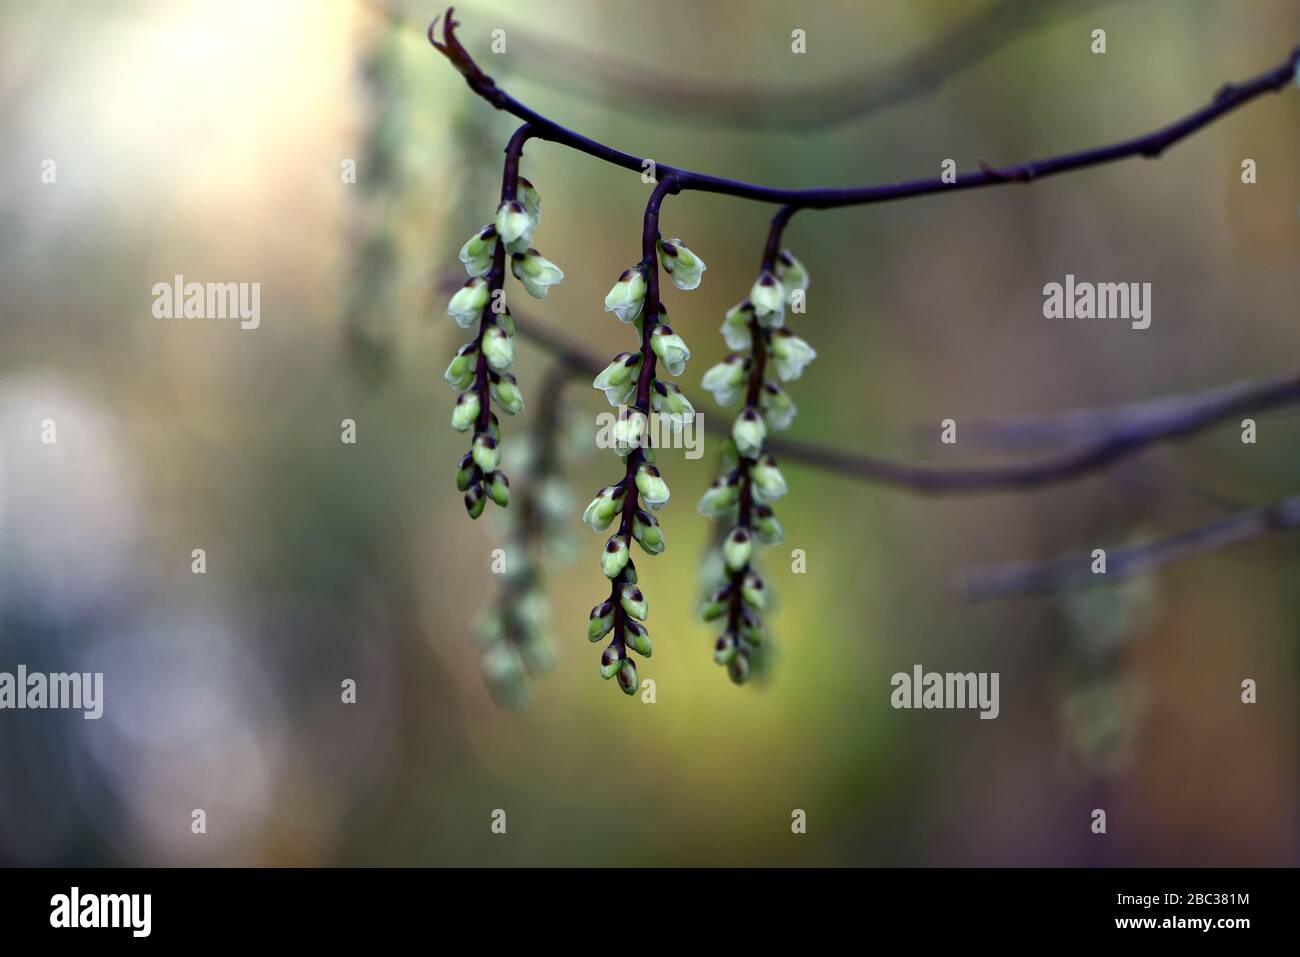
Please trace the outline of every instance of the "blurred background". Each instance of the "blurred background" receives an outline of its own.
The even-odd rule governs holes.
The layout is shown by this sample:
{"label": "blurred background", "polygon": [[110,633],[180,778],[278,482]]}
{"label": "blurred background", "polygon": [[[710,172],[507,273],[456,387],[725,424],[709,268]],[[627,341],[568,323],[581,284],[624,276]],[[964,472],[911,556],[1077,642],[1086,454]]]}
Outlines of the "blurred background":
{"label": "blurred background", "polygon": [[[661,514],[669,551],[638,563],[658,653],[643,666],[658,699],[649,705],[600,680],[585,616],[609,591],[580,508],[620,467],[591,441],[603,400],[582,377],[538,403],[554,360],[523,342],[515,370],[530,408],[502,425],[512,455],[550,440],[573,504],[551,550],[531,552],[547,607],[530,665],[485,683],[483,635],[504,591],[490,552],[520,540],[498,509],[469,522],[452,478],[466,440],[447,427],[453,397],[440,375],[465,334],[446,317],[444,285],[461,243],[494,213],[503,145],[516,124],[477,99],[423,36],[439,5],[344,2],[101,2],[4,3],[0,76],[6,131],[0,149],[0,671],[104,671],[106,708],[98,722],[71,712],[0,712],[0,861],[8,864],[507,865],[1294,865],[1298,851],[1297,558],[1293,536],[1265,538],[1112,587],[1007,602],[969,603],[951,583],[961,568],[1164,536],[1300,489],[1300,418],[1285,410],[1259,416],[1259,444],[1244,447],[1233,424],[1073,484],[1028,493],[924,498],[783,462],[792,491],[778,506],[787,540],[766,552],[779,654],[762,682],[738,689],[710,659],[714,628],[697,620],[702,560],[713,531],[693,506],[716,470],[716,439],[698,461],[660,456],[674,499]],[[938,423],[1110,404],[1295,371],[1300,90],[1250,103],[1153,162],[1134,160],[1033,184],[795,217],[786,241],[812,272],[808,313],[791,324],[821,355],[789,392],[801,409],[791,436],[908,461],[972,462],[981,449],[935,446]],[[1145,133],[1204,104],[1221,85],[1277,66],[1300,39],[1293,2],[832,2],[565,2],[473,3],[458,6],[462,40],[487,71],[526,103],[605,142],[676,165],[789,187],[882,182],[1040,157]],[[637,258],[645,187],[637,176],[536,141],[522,163],[545,203],[535,244],[568,273],[545,301],[519,305],[518,315],[611,356],[634,340],[600,305],[617,274]],[[698,377],[727,352],[717,326],[753,280],[771,208],[693,193],[667,200],[662,222],[709,263],[700,289],[665,300],[695,355],[680,383],[709,415]],[[1153,325],[1043,319],[1042,286],[1065,277],[1153,283]],[[1000,672],[1001,715],[891,709],[890,676],[920,663],[928,670]],[[153,285],[185,279],[261,283],[261,325],[152,318]],[[1240,704],[1242,679],[1259,681],[1259,704]],[[1242,159],[1258,162],[1258,184],[1240,183]],[[493,809],[508,812],[507,836],[490,833]],[[1097,807],[1109,814],[1104,838],[1088,829]],[[807,811],[807,835],[790,833],[793,809]],[[806,30],[807,53],[790,53],[791,30]],[[207,834],[190,833],[194,808],[207,811]],[[807,574],[790,573],[794,548],[807,552]],[[542,408],[560,409],[554,429],[538,430]],[[40,442],[42,420],[56,420],[57,444]],[[191,573],[193,549],[206,550],[207,574]],[[1107,53],[1089,50],[1096,27],[1107,30]],[[340,441],[342,420],[356,421],[356,444]]]}

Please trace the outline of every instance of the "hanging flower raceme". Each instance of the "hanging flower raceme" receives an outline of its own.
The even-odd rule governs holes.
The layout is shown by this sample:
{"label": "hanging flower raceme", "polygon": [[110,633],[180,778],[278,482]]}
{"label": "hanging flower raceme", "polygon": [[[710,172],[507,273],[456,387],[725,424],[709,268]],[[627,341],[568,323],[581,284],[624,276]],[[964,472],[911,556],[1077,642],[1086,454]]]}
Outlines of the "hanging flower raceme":
{"label": "hanging flower raceme", "polygon": [[500,705],[515,710],[524,707],[529,697],[529,681],[549,671],[557,659],[549,633],[545,579],[555,563],[571,557],[575,544],[570,527],[574,501],[563,475],[564,461],[587,450],[590,436],[568,427],[577,420],[564,414],[540,416],[527,431],[510,443],[508,469],[526,477],[515,490],[514,507],[497,515],[503,550],[494,557],[496,592],[477,617],[474,636],[481,652],[481,672],[491,695]]}
{"label": "hanging flower raceme", "polygon": [[[601,569],[611,583],[610,596],[591,610],[587,631],[590,642],[608,640],[599,667],[603,678],[617,677],[620,688],[629,696],[638,690],[640,679],[633,653],[647,659],[653,651],[645,622],[650,606],[638,583],[632,552],[633,542],[647,555],[661,555],[667,543],[655,513],[670,501],[670,489],[654,459],[650,415],[660,416],[676,431],[693,423],[695,410],[675,383],[656,375],[660,368],[674,376],[682,373],[691,353],[682,337],[666,324],[667,311],[651,293],[650,270],[659,268],[652,258],[625,269],[605,299],[605,309],[625,323],[637,323],[640,334],[640,350],[617,354],[592,383],[619,412],[607,435],[608,444],[623,461],[624,475],[615,483],[601,488],[584,511],[583,521],[600,534],[617,524],[601,552]],[[705,265],[678,240],[657,242],[658,255],[679,289],[697,288]]]}
{"label": "hanging flower raceme", "polygon": [[451,298],[447,311],[460,328],[479,327],[476,337],[459,349],[443,376],[458,395],[452,414],[453,429],[473,433],[471,449],[461,461],[457,474],[457,486],[465,495],[465,506],[472,519],[481,515],[489,499],[504,508],[510,500],[509,479],[500,469],[500,425],[491,405],[512,416],[523,410],[524,400],[513,373],[515,324],[504,304],[504,278],[507,256],[513,273],[531,295],[543,299],[550,287],[563,280],[563,272],[529,245],[540,222],[541,199],[529,180],[518,176],[513,196],[506,196],[497,208],[495,221],[480,228],[460,249],[459,258],[471,278]]}
{"label": "hanging flower raceme", "polygon": [[761,658],[765,637],[762,614],[768,603],[767,585],[754,567],[755,545],[770,545],[780,541],[784,533],[771,505],[787,492],[786,481],[773,457],[764,451],[769,430],[789,427],[797,411],[780,384],[765,378],[770,368],[782,382],[797,378],[816,353],[807,343],[784,328],[786,307],[800,297],[799,311],[809,281],[805,268],[787,251],[782,251],[773,263],[764,265],[747,298],[726,313],[721,331],[732,354],[704,373],[703,385],[723,407],[744,400],[723,450],[720,475],[701,498],[697,509],[726,529],[719,546],[723,581],[708,593],[701,613],[705,621],[723,621],[723,630],[714,643],[714,661],[725,666],[733,682],[746,683]]}

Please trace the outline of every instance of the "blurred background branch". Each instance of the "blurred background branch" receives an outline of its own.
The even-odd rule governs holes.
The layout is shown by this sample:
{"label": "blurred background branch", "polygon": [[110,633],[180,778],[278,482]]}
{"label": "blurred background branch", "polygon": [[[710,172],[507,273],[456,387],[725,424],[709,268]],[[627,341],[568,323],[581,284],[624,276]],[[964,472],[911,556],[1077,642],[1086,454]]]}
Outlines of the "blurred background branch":
{"label": "blurred background branch", "polygon": [[[1020,420],[991,420],[1034,423],[1035,442],[1047,444],[1051,426],[1060,428],[1060,444],[1079,445],[1062,455],[1030,462],[966,468],[913,465],[798,440],[772,437],[766,447],[776,456],[853,479],[895,487],[923,494],[963,494],[1025,489],[1079,479],[1162,442],[1181,440],[1247,413],[1258,413],[1300,403],[1300,375],[1245,381],[1203,391],[1173,395],[1106,408],[1078,410]],[[572,339],[527,315],[516,313],[517,333],[556,357],[574,375],[597,375],[604,366],[604,360]],[[726,435],[729,420],[723,413],[703,413],[706,430]],[[964,443],[967,425],[958,425]],[[1088,442],[1077,442],[1080,435],[1087,435]]]}
{"label": "blurred background branch", "polygon": [[1138,575],[1169,564],[1268,534],[1300,527],[1300,494],[1278,500],[1267,506],[1247,510],[1174,536],[1134,545],[1105,548],[1105,573],[1092,571],[1097,559],[1092,555],[1048,561],[1025,561],[976,567],[965,571],[961,577],[961,588],[973,601],[1015,597],[1109,584],[1110,580]]}
{"label": "blurred background branch", "polygon": [[[885,66],[798,88],[766,86],[760,81],[689,81],[655,63],[636,63],[598,49],[575,44],[562,34],[542,33],[494,16],[492,26],[506,31],[523,77],[574,97],[600,96],[613,108],[631,105],[663,122],[681,125],[740,128],[751,131],[802,133],[855,122],[937,90],[952,77],[1038,29],[1109,6],[1116,0],[1051,0],[995,0],[963,18],[932,41]],[[426,5],[404,1],[357,0],[363,7],[379,15],[399,17],[404,25],[423,34],[428,21]],[[463,3],[458,7],[469,16],[482,16],[484,12]]]}

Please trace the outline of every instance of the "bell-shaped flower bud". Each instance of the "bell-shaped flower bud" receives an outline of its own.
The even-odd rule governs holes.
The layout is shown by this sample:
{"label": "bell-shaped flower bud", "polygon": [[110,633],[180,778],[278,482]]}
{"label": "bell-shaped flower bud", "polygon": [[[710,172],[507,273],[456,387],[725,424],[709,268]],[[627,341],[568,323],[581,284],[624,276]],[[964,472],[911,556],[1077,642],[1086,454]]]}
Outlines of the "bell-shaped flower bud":
{"label": "bell-shaped flower bud", "polygon": [[775,275],[766,271],[761,273],[751,289],[749,299],[753,306],[755,316],[761,326],[768,328],[780,328],[784,322],[785,291]]}
{"label": "bell-shaped flower bud", "polygon": [[681,374],[690,355],[690,351],[682,338],[673,332],[672,327],[660,324],[656,325],[651,335],[651,348],[664,364],[670,374],[675,375]]}
{"label": "bell-shaped flower bud", "polygon": [[743,641],[756,646],[762,643],[763,635],[761,618],[755,612],[747,608],[742,611],[740,619],[740,633]]}
{"label": "bell-shaped flower bud", "polygon": [[604,392],[608,402],[615,407],[625,405],[635,392],[637,378],[642,357],[637,353],[624,352],[615,357],[593,381],[593,387]]}
{"label": "bell-shaped flower bud", "polygon": [[524,401],[522,393],[518,388],[516,378],[510,373],[492,373],[489,377],[491,396],[501,409],[508,414],[515,415],[524,408]]}
{"label": "bell-shaped flower bud", "polygon": [[471,277],[484,277],[491,270],[497,242],[497,234],[495,225],[488,224],[483,227],[463,245],[459,253],[459,258]]}
{"label": "bell-shaped flower bud", "polygon": [[666,542],[658,522],[654,516],[637,509],[633,519],[633,537],[641,546],[644,551],[651,555],[661,554],[666,549]]}
{"label": "bell-shaped flower bud", "polygon": [[648,425],[648,420],[646,414],[634,409],[620,416],[613,424],[611,431],[611,446],[622,459],[644,443]]}
{"label": "bell-shaped flower bud", "polygon": [[488,301],[490,292],[487,282],[483,278],[475,277],[467,281],[450,299],[447,312],[461,328],[468,328],[478,321]]}
{"label": "bell-shaped flower bud", "polygon": [[766,429],[762,417],[754,407],[748,405],[734,421],[731,434],[739,454],[748,459],[755,459],[761,454],[766,434]]}
{"label": "bell-shaped flower bud", "polygon": [[668,420],[675,433],[693,424],[696,412],[691,402],[675,383],[655,378],[651,394],[651,409]]}
{"label": "bell-shaped flower bud", "polygon": [[614,610],[613,604],[609,599],[592,608],[589,616],[588,633],[589,640],[593,642],[598,641],[613,628]]}
{"label": "bell-shaped flower bud", "polygon": [[791,381],[800,377],[805,366],[816,358],[817,353],[806,341],[784,329],[774,331],[771,339],[770,350],[778,375],[782,381]]}
{"label": "bell-shaped flower bud", "polygon": [[503,372],[509,369],[513,361],[514,355],[514,339],[507,331],[499,326],[491,326],[485,332],[482,339],[482,350],[490,368],[498,372]]}
{"label": "bell-shaped flower bud", "polygon": [[516,199],[522,203],[527,214],[535,227],[540,224],[541,202],[540,193],[527,178],[520,176],[517,180]]}
{"label": "bell-shaped flower bud", "polygon": [[498,468],[500,460],[500,453],[497,441],[491,436],[485,433],[481,433],[475,436],[472,449],[472,456],[474,461],[484,473],[492,473]]}
{"label": "bell-shaped flower bud", "polygon": [[510,490],[508,478],[503,472],[498,470],[487,476],[486,490],[488,495],[496,505],[503,508],[508,507],[510,499]]}
{"label": "bell-shaped flower bud", "polygon": [[724,478],[718,478],[706,491],[699,501],[697,508],[700,513],[712,519],[724,518],[737,503],[739,492],[738,486]]}
{"label": "bell-shaped flower bud", "polygon": [[623,632],[625,645],[644,657],[652,657],[653,648],[646,628],[638,622],[633,620],[626,620]]}
{"label": "bell-shaped flower bud", "polygon": [[753,547],[752,538],[748,530],[743,527],[736,527],[728,534],[723,546],[723,553],[724,563],[728,571],[733,574],[737,573],[747,565],[751,557]]}
{"label": "bell-shaped flower bud", "polygon": [[765,585],[761,577],[751,570],[744,577],[741,584],[741,597],[745,604],[754,609],[761,610],[765,607],[767,595]]}
{"label": "bell-shaped flower bud", "polygon": [[468,490],[471,484],[479,479],[481,473],[474,462],[472,452],[465,454],[458,463],[457,478],[457,487],[459,491],[464,492]]}
{"label": "bell-shaped flower bud", "polygon": [[742,350],[750,348],[752,344],[752,332],[750,324],[755,314],[755,309],[750,300],[746,299],[734,306],[726,312],[721,331],[728,348],[735,350]]}
{"label": "bell-shaped flower bud", "polygon": [[620,602],[624,611],[634,619],[644,621],[648,615],[648,603],[642,591],[636,585],[625,585],[620,592]]}
{"label": "bell-shaped flower bud", "polygon": [[563,281],[564,273],[560,268],[541,255],[536,249],[528,248],[526,252],[518,252],[511,254],[512,273],[524,286],[527,292],[535,298],[541,299],[545,298],[550,287]]}
{"label": "bell-shaped flower bud", "polygon": [[750,477],[753,484],[755,494],[762,502],[772,502],[785,495],[788,490],[787,484],[774,459],[769,455],[764,455],[753,466],[750,470]]}
{"label": "bell-shaped flower bud", "polygon": [[474,392],[462,392],[458,397],[452,413],[452,427],[457,431],[463,432],[468,430],[475,424],[481,409],[479,395]]}
{"label": "bell-shaped flower bud", "polygon": [[631,658],[625,658],[618,672],[618,683],[621,690],[626,694],[630,696],[635,694],[639,686],[639,681],[635,664]]}
{"label": "bell-shaped flower bud", "polygon": [[772,545],[780,542],[783,538],[784,533],[782,525],[776,517],[771,507],[761,503],[755,505],[753,510],[752,525],[755,536],[762,545]]}
{"label": "bell-shaped flower bud", "polygon": [[729,663],[738,653],[738,642],[735,634],[729,631],[719,636],[715,643],[713,656],[715,663],[722,665]]}
{"label": "bell-shaped flower bud", "polygon": [[501,203],[497,209],[495,225],[498,237],[506,243],[507,249],[511,252],[521,252],[527,249],[532,237],[536,223],[527,213],[524,203],[517,200],[509,200]]}
{"label": "bell-shaped flower bud", "polygon": [[624,660],[624,653],[622,647],[612,642],[602,653],[600,668],[602,677],[606,679],[612,678],[619,670]]}
{"label": "bell-shaped flower bud", "polygon": [[760,393],[760,406],[767,423],[776,429],[785,429],[792,423],[797,413],[797,408],[782,388],[773,382],[765,382]]}
{"label": "bell-shaped flower bud", "polygon": [[597,495],[586,508],[583,514],[583,521],[595,531],[603,531],[608,528],[614,517],[622,507],[623,497],[621,489],[613,485],[607,485],[601,489]]}
{"label": "bell-shaped flower bud", "polygon": [[701,616],[704,621],[711,621],[724,616],[728,612],[730,605],[729,599],[730,593],[730,586],[725,586],[715,590],[708,595],[701,608]]}
{"label": "bell-shaped flower bud", "polygon": [[443,378],[457,391],[462,391],[469,388],[475,379],[478,353],[477,346],[472,342],[461,347],[447,368]]}
{"label": "bell-shaped flower bud", "polygon": [[626,540],[621,536],[615,535],[608,540],[602,555],[602,569],[607,578],[615,579],[628,563],[629,557],[629,550]]}
{"label": "bell-shaped flower bud", "polygon": [[657,509],[669,501],[670,493],[667,483],[663,480],[657,467],[647,463],[642,463],[638,468],[635,478],[636,485],[640,493],[641,499],[645,504]]}
{"label": "bell-shaped flower bud", "polygon": [[730,404],[738,397],[740,388],[746,381],[746,362],[743,356],[733,353],[724,360],[707,370],[702,380],[702,387],[712,393],[717,404],[725,406]]}
{"label": "bell-shaped flower bud", "polygon": [[659,240],[658,247],[661,264],[675,287],[681,290],[693,290],[699,286],[703,272],[707,269],[706,264],[677,238],[667,240]]}
{"label": "bell-shaped flower bud", "polygon": [[751,674],[751,667],[748,654],[741,652],[731,658],[727,665],[728,676],[736,685],[742,685],[747,682]]}
{"label": "bell-shaped flower bud", "polygon": [[604,303],[605,311],[613,311],[620,321],[626,323],[633,323],[641,314],[647,289],[646,279],[641,267],[637,265],[625,270],[605,298]]}
{"label": "bell-shaped flower bud", "polygon": [[783,249],[780,253],[775,264],[777,278],[784,288],[787,302],[791,301],[795,291],[806,291],[809,285],[809,276],[805,266],[788,251]]}
{"label": "bell-shaped flower bud", "polygon": [[464,498],[465,506],[470,517],[475,520],[481,515],[486,505],[486,497],[485,490],[481,482],[475,482],[466,492]]}

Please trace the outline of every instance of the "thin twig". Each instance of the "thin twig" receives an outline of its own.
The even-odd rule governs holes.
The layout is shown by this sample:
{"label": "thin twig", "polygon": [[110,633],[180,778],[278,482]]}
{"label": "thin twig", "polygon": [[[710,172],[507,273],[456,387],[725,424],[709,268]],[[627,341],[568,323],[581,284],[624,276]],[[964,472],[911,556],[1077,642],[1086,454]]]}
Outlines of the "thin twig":
{"label": "thin twig", "polygon": [[1081,556],[1049,561],[1024,561],[975,567],[963,572],[959,587],[971,600],[986,600],[1049,593],[1092,585],[1103,585],[1114,579],[1131,577],[1171,563],[1274,532],[1300,528],[1300,495],[1292,495],[1265,507],[1249,509],[1169,538],[1134,545],[1106,548],[1106,573],[1093,574],[1093,556]]}
{"label": "thin twig", "polygon": [[[1002,466],[951,468],[907,464],[792,439],[769,437],[765,448],[775,456],[857,479],[929,494],[959,494],[1036,487],[1080,478],[1139,452],[1155,443],[1182,439],[1242,415],[1300,403],[1300,376],[1237,383],[1202,392],[1170,396],[1148,401],[1152,406],[1159,402],[1160,415],[1142,415],[1134,420],[1111,416],[1109,431],[1098,432],[1092,441],[1063,455]],[[518,333],[564,361],[576,374],[597,375],[606,363],[567,337],[534,320],[519,317]],[[728,432],[725,416],[702,413],[706,429],[721,434]]]}
{"label": "thin twig", "polygon": [[1106,406],[1041,413],[1020,414],[962,423],[962,444],[1000,452],[1025,452],[1047,449],[1059,449],[1094,441],[1107,434],[1122,430],[1145,431],[1156,428],[1171,418],[1192,414],[1194,405],[1208,409],[1269,392],[1294,380],[1289,376],[1270,380],[1247,380],[1228,384],[1192,394],[1166,396]]}
{"label": "thin twig", "polygon": [[654,169],[658,179],[673,177],[679,190],[707,192],[813,210],[873,204],[925,195],[1017,182],[1028,183],[1056,174],[1138,156],[1154,159],[1169,147],[1241,105],[1265,93],[1279,90],[1292,81],[1300,59],[1300,46],[1293,50],[1284,63],[1242,83],[1224,85],[1208,105],[1159,130],[1113,144],[1011,166],[957,174],[951,183],[937,177],[879,185],[839,188],[782,189],[701,173],[623,152],[565,127],[530,108],[498,87],[470,56],[455,35],[454,9],[448,8],[442,42],[435,37],[436,19],[427,30],[430,42],[463,74],[470,89],[496,108],[510,113],[532,125],[538,138],[563,145],[607,163],[639,172]]}

